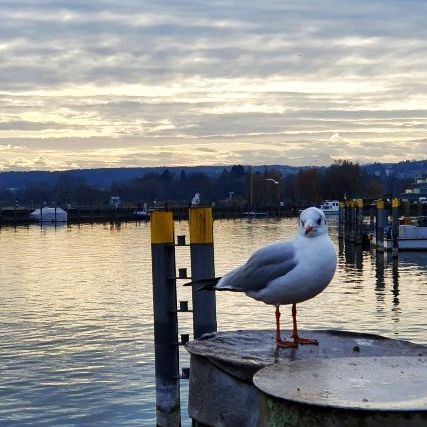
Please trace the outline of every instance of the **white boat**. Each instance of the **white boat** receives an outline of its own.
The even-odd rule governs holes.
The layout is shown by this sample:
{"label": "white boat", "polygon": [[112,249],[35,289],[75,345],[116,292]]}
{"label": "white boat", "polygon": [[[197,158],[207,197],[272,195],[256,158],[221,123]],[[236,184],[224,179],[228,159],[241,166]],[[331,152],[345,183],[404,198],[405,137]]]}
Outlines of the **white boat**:
{"label": "white boat", "polygon": [[[403,224],[399,226],[398,249],[405,251],[427,251],[427,217],[419,217],[417,221],[417,225],[411,225]],[[388,232],[385,229],[384,246],[384,250],[388,251],[392,251],[392,239],[390,226]],[[376,245],[376,237],[374,233],[372,240],[373,245]]]}
{"label": "white boat", "polygon": [[339,201],[335,200],[329,201],[330,200],[326,200],[320,205],[320,209],[322,210],[325,215],[332,214],[339,214]]}
{"label": "white boat", "polygon": [[148,210],[144,209],[138,209],[134,211],[133,210],[133,214],[139,219],[147,219],[147,221],[150,217],[150,213]]}
{"label": "white boat", "polygon": [[29,214],[30,219],[36,221],[46,223],[66,223],[68,219],[68,215],[66,211],[58,207],[53,208],[51,207],[42,207],[44,208],[39,208],[35,210]]}

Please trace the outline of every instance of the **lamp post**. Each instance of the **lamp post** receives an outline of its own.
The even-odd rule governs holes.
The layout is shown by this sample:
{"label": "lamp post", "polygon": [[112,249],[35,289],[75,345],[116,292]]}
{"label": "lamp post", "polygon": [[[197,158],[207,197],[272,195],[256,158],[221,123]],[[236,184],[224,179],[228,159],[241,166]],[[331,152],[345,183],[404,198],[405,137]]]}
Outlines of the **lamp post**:
{"label": "lamp post", "polygon": [[272,178],[265,178],[266,181],[270,181],[275,185],[276,189],[275,195],[276,197],[276,204],[278,211],[278,215],[280,218],[280,187],[279,185],[280,181],[285,177],[282,177],[277,180]]}

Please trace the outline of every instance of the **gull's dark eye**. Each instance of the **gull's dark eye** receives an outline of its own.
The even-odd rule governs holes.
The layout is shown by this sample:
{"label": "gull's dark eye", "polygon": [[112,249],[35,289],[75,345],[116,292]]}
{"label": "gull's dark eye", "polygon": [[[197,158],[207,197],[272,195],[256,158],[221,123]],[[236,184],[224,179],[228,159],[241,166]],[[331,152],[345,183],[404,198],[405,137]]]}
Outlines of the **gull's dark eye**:
{"label": "gull's dark eye", "polygon": [[317,221],[317,224],[320,225],[321,223],[321,219],[320,217]]}

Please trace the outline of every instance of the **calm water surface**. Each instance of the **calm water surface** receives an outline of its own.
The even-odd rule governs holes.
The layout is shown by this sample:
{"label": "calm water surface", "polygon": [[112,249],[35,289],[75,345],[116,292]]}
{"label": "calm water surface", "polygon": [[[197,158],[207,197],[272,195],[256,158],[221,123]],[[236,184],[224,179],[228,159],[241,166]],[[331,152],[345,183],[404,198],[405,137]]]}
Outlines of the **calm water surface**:
{"label": "calm water surface", "polygon": [[[129,224],[119,226],[93,225],[59,227],[4,228],[0,230],[0,256],[2,267],[0,274],[0,426],[155,426],[154,389],[154,367],[149,224]],[[388,257],[343,247],[338,241],[335,225],[331,224],[330,231],[339,255],[339,265],[333,282],[321,295],[299,306],[299,327],[304,328],[332,328],[375,333],[422,343],[427,342],[427,253],[401,253],[397,263]],[[255,249],[277,240],[292,238],[296,228],[296,219],[277,221],[217,221],[214,225],[217,276],[222,274],[245,260]],[[274,309],[242,295],[221,293],[217,297],[219,331],[247,328],[261,329],[274,327]],[[190,267],[188,248],[177,248],[177,267]],[[191,314],[180,313],[179,333],[191,332]],[[190,425],[186,412],[187,382],[182,383],[183,425]],[[290,310],[284,307],[282,321],[285,329],[290,327]],[[177,299],[190,299],[190,290],[179,286]],[[176,234],[187,233],[187,222],[176,223]],[[188,355],[181,348],[181,366],[188,366]]]}

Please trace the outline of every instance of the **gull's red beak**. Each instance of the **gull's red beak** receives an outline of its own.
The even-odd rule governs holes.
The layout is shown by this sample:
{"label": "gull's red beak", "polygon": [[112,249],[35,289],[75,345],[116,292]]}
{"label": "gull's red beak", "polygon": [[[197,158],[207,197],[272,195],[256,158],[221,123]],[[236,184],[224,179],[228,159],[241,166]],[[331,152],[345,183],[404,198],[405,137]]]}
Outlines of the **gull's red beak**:
{"label": "gull's red beak", "polygon": [[305,235],[309,234],[312,230],[313,232],[313,227],[309,225],[305,227]]}

